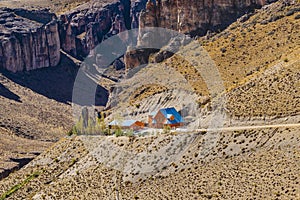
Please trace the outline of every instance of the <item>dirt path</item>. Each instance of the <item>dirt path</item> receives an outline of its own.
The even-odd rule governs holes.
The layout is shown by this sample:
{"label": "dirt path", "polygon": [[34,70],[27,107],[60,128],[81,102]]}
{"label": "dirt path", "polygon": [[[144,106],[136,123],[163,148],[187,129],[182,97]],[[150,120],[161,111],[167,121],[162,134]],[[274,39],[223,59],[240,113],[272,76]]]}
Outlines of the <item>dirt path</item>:
{"label": "dirt path", "polygon": [[227,127],[217,128],[201,129],[197,129],[196,131],[200,132],[223,131],[231,131],[248,130],[259,129],[276,128],[285,128],[300,127],[300,123],[296,123],[294,124],[279,124],[265,125],[261,125],[243,126]]}

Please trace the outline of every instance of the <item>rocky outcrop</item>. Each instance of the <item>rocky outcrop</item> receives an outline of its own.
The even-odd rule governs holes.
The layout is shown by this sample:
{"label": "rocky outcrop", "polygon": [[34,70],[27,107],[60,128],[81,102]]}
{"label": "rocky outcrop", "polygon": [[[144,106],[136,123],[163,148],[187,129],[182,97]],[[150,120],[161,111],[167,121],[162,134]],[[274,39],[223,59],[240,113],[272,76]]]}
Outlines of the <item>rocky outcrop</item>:
{"label": "rocky outcrop", "polygon": [[154,4],[153,0],[149,0],[146,7],[146,11],[141,14],[140,23],[140,28],[152,26],[166,28],[194,36],[198,35],[202,36],[209,30],[213,31],[222,30],[246,13],[251,12],[256,8],[260,8],[268,2],[265,0],[247,0],[243,1],[235,0],[231,1],[217,0],[202,0],[198,1],[182,0],[157,0]]}
{"label": "rocky outcrop", "polygon": [[139,0],[133,3],[133,8],[130,0],[112,0],[115,2],[109,3],[102,3],[98,1],[93,1],[83,5],[67,13],[60,16],[59,19],[47,10],[36,11],[32,11],[21,9],[12,9],[4,8],[0,10],[0,67],[13,72],[29,70],[46,67],[55,66],[60,62],[60,48],[72,56],[82,60],[99,44],[104,40],[119,33],[133,28],[137,28],[139,24],[138,22],[139,14],[145,7],[147,0]]}
{"label": "rocky outcrop", "polygon": [[133,69],[144,64],[147,64],[148,62],[149,56],[158,51],[155,49],[134,49],[132,50],[128,50],[124,56],[124,60],[126,71]]}
{"label": "rocky outcrop", "polygon": [[[149,33],[149,31],[145,31],[142,29],[149,27],[159,27],[168,29],[192,36],[203,36],[208,32],[218,31],[224,29],[243,15],[247,13],[252,12],[255,8],[259,8],[268,3],[270,1],[262,0],[247,0],[243,1],[235,0],[230,1],[220,0],[192,0],[194,1],[186,0],[148,0],[145,10],[141,11],[139,15],[139,30],[138,45],[141,47],[147,47],[154,44],[151,36],[158,38],[166,39],[166,35],[158,35],[158,33]],[[148,61],[148,49],[143,55],[143,50],[139,49],[126,53],[125,60],[125,64],[127,69],[133,68],[134,66],[138,66]],[[155,57],[155,59],[160,61],[172,55],[172,53],[164,52]],[[161,46],[167,45],[170,41],[159,40]]]}
{"label": "rocky outcrop", "polygon": [[131,4],[130,0],[120,0],[113,3],[108,4],[104,5],[98,2],[95,2],[91,5],[90,3],[85,5],[70,13],[61,16],[60,21],[60,33],[62,44],[62,49],[73,56],[77,57],[82,59],[87,56],[89,52],[105,39],[112,36],[131,28],[131,23],[130,14]]}
{"label": "rocky outcrop", "polygon": [[60,62],[60,43],[58,29],[58,24],[55,15],[50,13],[46,10],[38,11],[29,11],[21,9],[9,9],[5,8],[0,10],[0,68],[2,68],[13,72],[22,71],[27,71],[39,68],[55,66]]}
{"label": "rocky outcrop", "polygon": [[146,5],[147,1],[148,0],[138,0],[134,2],[132,2],[131,15],[131,28],[138,28],[139,26],[140,13],[144,10],[145,10]]}
{"label": "rocky outcrop", "polygon": [[[203,0],[199,1],[177,0],[138,0],[134,1],[126,0],[114,0],[110,3],[104,3],[97,1],[93,1],[63,15],[57,20],[55,15],[50,13],[46,10],[38,11],[30,11],[22,9],[0,9],[0,67],[14,72],[58,65],[60,58],[60,48],[70,55],[82,60],[99,44],[104,40],[110,37],[126,30],[139,27],[141,30],[146,27],[161,27],[169,29],[193,36],[199,35],[202,36],[208,32],[220,30],[225,28],[239,17],[270,2],[270,0],[247,0],[243,1],[235,0],[230,1],[218,0]],[[138,65],[147,63],[149,55],[156,50],[145,50],[147,51],[133,50],[137,53],[131,52],[125,55],[125,64],[130,68]],[[138,45],[143,46],[148,46],[149,38],[149,33],[141,31],[139,34]],[[171,54],[159,55],[158,61]]]}

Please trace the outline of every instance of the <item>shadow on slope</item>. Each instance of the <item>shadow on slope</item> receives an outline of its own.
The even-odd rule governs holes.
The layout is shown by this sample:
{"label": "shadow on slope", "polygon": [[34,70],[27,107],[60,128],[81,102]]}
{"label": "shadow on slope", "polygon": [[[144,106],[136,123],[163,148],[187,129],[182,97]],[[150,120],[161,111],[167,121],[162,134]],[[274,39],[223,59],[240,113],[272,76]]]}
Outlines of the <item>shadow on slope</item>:
{"label": "shadow on slope", "polygon": [[[72,100],[73,87],[79,67],[69,58],[61,53],[61,60],[60,64],[56,67],[54,67],[39,69],[27,72],[23,72],[13,73],[5,71],[0,72],[9,79],[18,84],[24,87],[29,88],[35,92],[44,96],[51,99],[67,104],[71,104]],[[96,98],[95,101],[96,106],[105,106],[108,100],[108,91],[98,84],[96,97],[99,96],[103,98]],[[5,94],[11,98],[18,100],[18,96],[8,93],[4,88],[2,93],[2,87],[0,87],[0,95],[5,96]]]}
{"label": "shadow on slope", "polygon": [[13,100],[21,103],[20,97],[14,93],[10,91],[10,90],[0,83],[0,96],[7,98],[11,100]]}

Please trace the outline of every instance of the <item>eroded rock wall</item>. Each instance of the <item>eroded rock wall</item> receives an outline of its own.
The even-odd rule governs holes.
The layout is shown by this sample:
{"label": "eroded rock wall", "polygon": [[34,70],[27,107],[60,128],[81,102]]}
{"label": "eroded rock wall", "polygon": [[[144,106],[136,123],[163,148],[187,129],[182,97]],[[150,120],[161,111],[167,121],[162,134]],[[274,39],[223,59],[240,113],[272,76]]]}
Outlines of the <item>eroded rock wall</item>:
{"label": "eroded rock wall", "polygon": [[138,0],[134,2],[132,2],[131,11],[131,28],[138,28],[139,26],[140,13],[144,10],[145,10],[145,5],[146,7],[147,0]]}
{"label": "eroded rock wall", "polygon": [[[123,31],[134,28],[155,27],[161,27],[170,29],[193,36],[198,35],[202,36],[209,31],[215,31],[223,29],[244,14],[271,2],[266,0],[233,0],[229,1],[223,0],[148,0],[114,0],[113,2],[105,3],[95,1],[86,4],[68,13],[64,14],[57,20],[55,15],[46,10],[36,11],[30,11],[22,9],[0,9],[0,67],[14,72],[53,66],[57,65],[60,60],[60,48],[70,55],[83,60],[90,52],[93,49],[104,40]],[[138,58],[131,59],[132,52],[126,58],[126,66],[133,66],[139,63]],[[143,40],[143,33],[140,32],[138,42],[146,47],[148,42]],[[131,60],[136,64],[131,64]],[[143,60],[148,59],[143,57]]]}
{"label": "eroded rock wall", "polygon": [[73,56],[83,59],[93,49],[100,43],[105,39],[112,36],[131,28],[131,19],[130,15],[131,7],[131,0],[120,0],[109,4],[104,5],[99,2],[95,2],[92,4],[87,4],[71,12],[61,16],[60,21],[60,33],[62,44],[62,49]]}
{"label": "eroded rock wall", "polygon": [[15,72],[22,71],[27,71],[40,68],[55,66],[60,62],[60,43],[58,29],[58,24],[55,15],[52,14],[45,10],[39,11],[28,11],[21,9],[12,9],[2,8],[0,11],[0,67],[9,71]]}
{"label": "eroded rock wall", "polygon": [[[208,31],[211,32],[219,31],[224,29],[243,15],[251,12],[257,8],[260,8],[264,5],[271,2],[264,0],[218,0],[149,0],[146,4],[146,9],[139,13],[139,31],[138,42],[139,46],[144,47],[150,46],[153,42],[151,35],[155,35],[156,38],[165,38],[165,34],[160,36],[156,33],[150,33],[147,31],[142,30],[147,27],[159,27],[169,29],[193,36],[204,36]],[[141,50],[135,50],[139,55],[138,57],[135,52],[127,52],[125,56],[125,64],[127,69],[133,68],[142,64],[146,64],[144,60],[148,60],[149,56],[147,53],[143,54]],[[168,45],[168,41],[164,44],[160,46]],[[166,55],[172,55],[171,53]]]}
{"label": "eroded rock wall", "polygon": [[149,0],[145,11],[141,14],[140,23],[140,28],[152,26],[156,26],[170,29],[178,31],[182,33],[187,33],[193,36],[198,35],[204,35],[208,30],[215,31],[223,29],[243,15],[252,11],[256,8],[260,8],[267,3],[266,0],[230,0],[232,1],[224,0],[157,0],[156,2]]}
{"label": "eroded rock wall", "polygon": [[132,5],[130,0],[114,0],[105,2],[93,1],[83,5],[67,13],[62,15],[57,19],[56,15],[47,10],[31,11],[23,9],[12,9],[4,8],[0,9],[0,67],[13,72],[24,71],[53,66],[56,66],[60,60],[60,49],[73,56],[82,60],[99,44],[104,40],[123,31],[133,28],[138,28],[139,24],[138,20],[140,13],[145,7],[147,0],[141,0],[133,1]]}

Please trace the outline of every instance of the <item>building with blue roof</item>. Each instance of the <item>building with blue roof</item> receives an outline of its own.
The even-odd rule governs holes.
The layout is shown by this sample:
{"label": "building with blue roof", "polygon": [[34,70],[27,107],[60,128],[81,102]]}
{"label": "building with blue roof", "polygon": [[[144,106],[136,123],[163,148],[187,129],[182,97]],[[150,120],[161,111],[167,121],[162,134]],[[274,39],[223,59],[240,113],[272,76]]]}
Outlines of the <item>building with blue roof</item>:
{"label": "building with blue roof", "polygon": [[184,125],[184,120],[183,118],[177,110],[173,107],[169,108],[164,108],[159,110],[159,111],[151,113],[148,117],[148,123],[149,127],[156,128],[163,128],[167,126],[174,128],[180,127]]}

